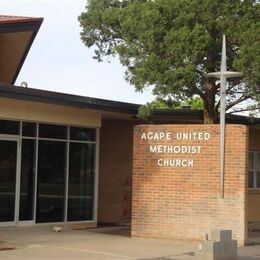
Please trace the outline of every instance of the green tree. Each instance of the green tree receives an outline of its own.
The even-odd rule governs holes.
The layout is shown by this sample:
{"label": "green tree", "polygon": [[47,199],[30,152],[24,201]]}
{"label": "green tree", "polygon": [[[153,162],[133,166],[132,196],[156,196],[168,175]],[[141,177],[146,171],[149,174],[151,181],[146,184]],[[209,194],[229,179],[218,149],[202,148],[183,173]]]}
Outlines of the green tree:
{"label": "green tree", "polygon": [[201,98],[197,96],[198,97],[193,97],[192,99],[181,101],[177,101],[170,99],[172,98],[165,99],[161,99],[157,97],[154,101],[146,103],[146,105],[144,105],[139,108],[138,117],[145,120],[150,121],[152,120],[151,115],[151,110],[170,109],[174,110],[179,109],[185,109],[202,110],[203,108],[203,102]]}
{"label": "green tree", "polygon": [[153,94],[160,99],[170,99],[178,102],[191,99],[195,95],[200,96],[204,104],[204,123],[214,123],[218,122],[219,98],[219,80],[212,78],[207,78],[206,73],[220,70],[220,59],[222,40],[222,35],[225,34],[227,38],[228,69],[241,71],[244,75],[242,79],[230,79],[227,91],[227,110],[238,111],[248,109],[259,109],[260,48],[260,5],[254,0],[170,0],[89,0],[86,6],[86,10],[80,15],[79,19],[82,29],[81,38],[87,47],[95,46],[95,58],[100,62],[104,56],[118,55],[121,63],[126,69],[125,76],[127,81],[140,91],[149,86],[153,86]]}

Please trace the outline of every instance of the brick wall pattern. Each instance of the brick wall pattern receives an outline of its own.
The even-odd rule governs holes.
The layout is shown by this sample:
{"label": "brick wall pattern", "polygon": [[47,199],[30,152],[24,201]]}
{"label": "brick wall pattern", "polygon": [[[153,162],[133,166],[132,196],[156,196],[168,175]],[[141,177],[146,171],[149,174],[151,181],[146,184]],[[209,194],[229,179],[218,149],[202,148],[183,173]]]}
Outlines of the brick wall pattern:
{"label": "brick wall pattern", "polygon": [[134,121],[126,120],[120,120],[104,119],[102,122],[102,126],[100,132],[100,156],[99,160],[100,164],[99,173],[99,185],[98,208],[98,222],[113,224],[130,223],[131,219],[131,204],[132,190],[131,186],[132,182],[132,165],[133,143],[133,131]]}
{"label": "brick wall pattern", "polygon": [[[247,164],[248,142],[248,130],[246,126],[238,125],[226,125],[225,186],[225,199],[220,198],[219,125],[140,125],[134,127],[133,172],[132,209],[132,228],[131,233],[133,237],[173,238],[178,239],[202,239],[203,233],[216,228],[225,229],[232,229],[234,236],[240,245],[244,244],[247,238]],[[191,140],[140,140],[143,132],[160,132],[183,133],[206,132],[211,134],[209,141]],[[150,145],[201,146],[201,152],[192,154],[172,154],[152,153],[148,150]],[[162,167],[157,164],[159,158],[177,159],[194,159],[194,167]]]}

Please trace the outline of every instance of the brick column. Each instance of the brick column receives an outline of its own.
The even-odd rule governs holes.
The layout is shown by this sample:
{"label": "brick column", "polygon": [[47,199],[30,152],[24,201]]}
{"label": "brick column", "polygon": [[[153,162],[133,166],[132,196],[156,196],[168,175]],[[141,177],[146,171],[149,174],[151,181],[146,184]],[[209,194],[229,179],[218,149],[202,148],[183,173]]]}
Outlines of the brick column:
{"label": "brick column", "polygon": [[[245,243],[247,236],[247,163],[248,141],[248,130],[246,126],[238,125],[227,125],[226,132],[225,199],[220,199],[219,125],[141,125],[134,128],[133,171],[132,222],[132,236],[137,237],[171,238],[176,239],[202,239],[202,234],[213,229],[232,229],[235,238],[241,246]],[[196,140],[184,140],[187,136]],[[179,132],[179,140],[176,138]]]}

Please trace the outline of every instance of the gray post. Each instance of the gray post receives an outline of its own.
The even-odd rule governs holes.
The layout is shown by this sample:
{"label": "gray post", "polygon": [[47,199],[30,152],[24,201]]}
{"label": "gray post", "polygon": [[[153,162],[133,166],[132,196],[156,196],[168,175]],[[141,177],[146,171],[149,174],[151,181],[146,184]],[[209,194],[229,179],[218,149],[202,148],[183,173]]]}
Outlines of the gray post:
{"label": "gray post", "polygon": [[237,72],[227,71],[226,52],[226,39],[224,34],[223,37],[222,50],[221,63],[221,68],[220,72],[216,72],[210,73],[207,74],[208,77],[212,77],[219,78],[220,80],[220,163],[221,185],[221,198],[224,198],[224,178],[225,158],[225,121],[226,99],[226,88],[227,78],[238,77],[244,76],[241,72]]}

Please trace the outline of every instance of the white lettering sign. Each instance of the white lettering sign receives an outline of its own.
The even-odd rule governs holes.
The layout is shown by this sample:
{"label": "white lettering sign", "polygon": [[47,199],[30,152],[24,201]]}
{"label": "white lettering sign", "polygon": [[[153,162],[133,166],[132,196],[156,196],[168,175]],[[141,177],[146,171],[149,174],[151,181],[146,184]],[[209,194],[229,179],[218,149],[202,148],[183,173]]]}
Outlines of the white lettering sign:
{"label": "white lettering sign", "polygon": [[163,139],[167,140],[171,140],[171,133],[169,132],[150,132],[146,133],[142,133],[141,138],[141,140],[163,140]]}
{"label": "white lettering sign", "polygon": [[[162,144],[149,145],[149,153],[155,154],[174,155],[179,155],[183,154],[191,156],[201,153],[201,142],[210,140],[211,136],[209,132],[146,132],[141,133],[141,140],[154,141],[158,142],[162,142]],[[186,158],[182,159],[176,158],[159,158],[157,161],[157,165],[160,167],[194,167],[194,158]],[[179,142],[181,141],[185,141],[185,145],[175,145],[175,141]],[[199,145],[193,145],[194,141],[198,141]],[[190,145],[186,144],[189,142],[193,143]],[[164,142],[171,140],[173,142]]]}
{"label": "white lettering sign", "polygon": [[178,159],[159,159],[158,162],[158,166],[163,167],[193,167],[193,163],[194,163],[193,159],[182,159],[184,160]]}

